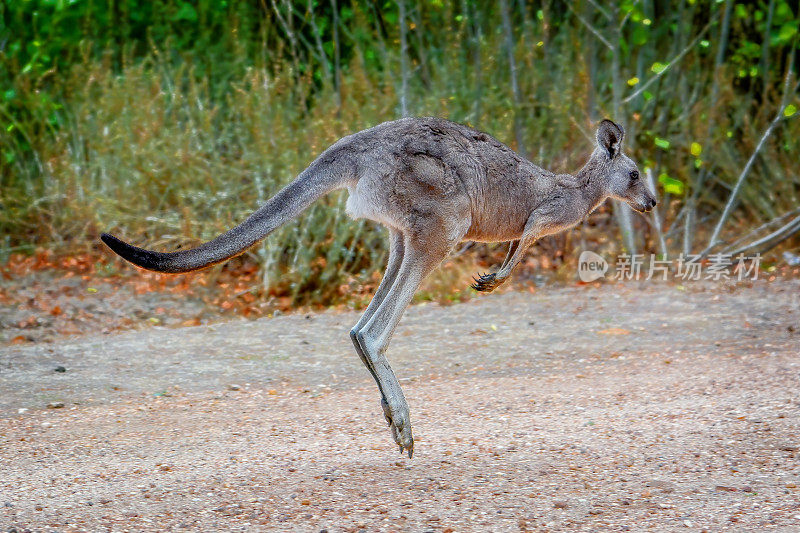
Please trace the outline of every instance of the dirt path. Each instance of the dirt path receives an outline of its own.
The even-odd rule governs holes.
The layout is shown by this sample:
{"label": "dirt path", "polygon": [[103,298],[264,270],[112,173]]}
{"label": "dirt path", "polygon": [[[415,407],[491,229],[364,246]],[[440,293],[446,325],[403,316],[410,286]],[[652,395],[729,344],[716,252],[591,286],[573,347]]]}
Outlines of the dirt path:
{"label": "dirt path", "polygon": [[345,332],[358,316],[330,313],[225,323],[209,327],[149,330],[0,349],[0,524],[2,530],[69,531],[247,530],[252,531],[476,531],[577,530],[798,531],[800,521],[800,281],[787,280],[734,288],[633,284],[492,295],[450,307],[417,306],[409,310],[390,349],[390,359],[406,390],[417,440],[413,461],[398,454],[384,425],[374,384],[358,361]]}

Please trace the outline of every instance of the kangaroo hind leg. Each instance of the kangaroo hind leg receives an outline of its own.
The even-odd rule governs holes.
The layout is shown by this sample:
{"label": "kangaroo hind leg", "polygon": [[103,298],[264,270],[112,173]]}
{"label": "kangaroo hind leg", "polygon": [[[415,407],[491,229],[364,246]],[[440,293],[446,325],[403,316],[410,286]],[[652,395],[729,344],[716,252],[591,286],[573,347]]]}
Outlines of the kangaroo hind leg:
{"label": "kangaroo hind leg", "polygon": [[[371,301],[360,319],[350,331],[350,337],[360,358],[376,382],[380,391],[382,405],[386,406],[386,398],[381,383],[371,362],[367,357],[363,348],[359,343],[357,334],[370,319],[383,301],[391,288],[401,265],[404,253],[404,236],[398,231],[389,227],[390,239],[390,245],[389,256],[385,273]],[[388,423],[391,420],[387,418]]]}
{"label": "kangaroo hind leg", "polygon": [[402,452],[406,450],[410,458],[413,453],[413,439],[409,409],[401,387],[385,356],[386,351],[392,335],[405,310],[422,281],[446,256],[450,249],[450,243],[432,243],[414,239],[406,233],[404,241],[404,251],[401,264],[390,289],[371,317],[356,333],[356,338],[366,357],[371,364],[383,395],[384,412],[392,430],[393,437]]}

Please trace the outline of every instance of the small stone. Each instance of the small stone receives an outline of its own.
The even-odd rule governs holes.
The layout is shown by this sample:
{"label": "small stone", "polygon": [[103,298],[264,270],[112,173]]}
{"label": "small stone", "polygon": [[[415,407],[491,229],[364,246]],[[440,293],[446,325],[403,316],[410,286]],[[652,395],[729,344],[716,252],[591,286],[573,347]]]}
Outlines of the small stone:
{"label": "small stone", "polygon": [[60,373],[64,373],[66,372],[66,368],[63,366],[59,365],[54,368],[54,371]]}
{"label": "small stone", "polygon": [[554,507],[560,509],[564,509],[568,507],[568,502],[563,500],[558,500],[554,501]]}
{"label": "small stone", "polygon": [[229,390],[234,391],[238,391],[242,388],[238,385],[236,384],[230,384],[228,387]]}
{"label": "small stone", "polygon": [[36,511],[41,511],[43,510],[43,506],[40,504],[36,504],[34,507]]}
{"label": "small stone", "polygon": [[745,486],[740,489],[744,492],[753,492],[753,488],[750,486]]}
{"label": "small stone", "polygon": [[27,412],[29,410],[26,408],[21,408],[19,409],[18,410],[18,414],[23,414]]}
{"label": "small stone", "polygon": [[306,499],[304,499],[300,501],[301,505],[308,506],[311,504],[310,500]]}
{"label": "small stone", "polygon": [[688,528],[692,527],[693,524],[692,523],[690,520],[684,520],[683,523],[684,526]]}
{"label": "small stone", "polygon": [[41,425],[41,427],[45,428],[49,428],[52,427],[52,423],[48,422],[42,422]]}
{"label": "small stone", "polygon": [[792,489],[797,487],[797,484],[793,482],[789,482],[785,484],[786,488],[788,488]]}
{"label": "small stone", "polygon": [[47,404],[47,408],[52,409],[62,408],[66,405],[62,402],[51,402]]}
{"label": "small stone", "polygon": [[738,489],[734,487],[727,486],[721,485],[716,485],[715,490],[719,491],[736,492]]}
{"label": "small stone", "polygon": [[788,444],[780,447],[780,451],[797,452],[800,448],[796,445],[792,444]]}

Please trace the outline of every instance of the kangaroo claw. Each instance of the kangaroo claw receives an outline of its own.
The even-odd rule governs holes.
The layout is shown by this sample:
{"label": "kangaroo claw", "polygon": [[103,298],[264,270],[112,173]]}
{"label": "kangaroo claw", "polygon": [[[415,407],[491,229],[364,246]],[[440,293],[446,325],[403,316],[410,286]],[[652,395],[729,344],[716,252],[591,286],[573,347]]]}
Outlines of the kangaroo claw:
{"label": "kangaroo claw", "polygon": [[473,277],[474,283],[470,286],[475,290],[481,292],[490,292],[496,288],[501,283],[498,279],[495,272],[490,274],[484,273],[477,278]]}
{"label": "kangaroo claw", "polygon": [[392,437],[398,447],[401,454],[405,451],[412,457],[414,440],[412,435],[410,418],[406,406],[404,410],[400,405],[394,408],[390,407],[390,403],[383,399],[381,403],[392,434]]}

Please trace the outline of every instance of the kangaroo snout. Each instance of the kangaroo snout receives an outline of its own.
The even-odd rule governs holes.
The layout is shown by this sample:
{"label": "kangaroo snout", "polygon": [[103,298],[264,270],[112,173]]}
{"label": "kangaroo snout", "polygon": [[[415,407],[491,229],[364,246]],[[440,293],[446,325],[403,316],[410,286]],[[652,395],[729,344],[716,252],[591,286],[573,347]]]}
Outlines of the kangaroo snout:
{"label": "kangaroo snout", "polygon": [[657,204],[657,201],[651,196],[647,195],[644,199],[636,202],[635,203],[631,202],[630,204],[633,209],[639,212],[644,213],[650,212]]}

